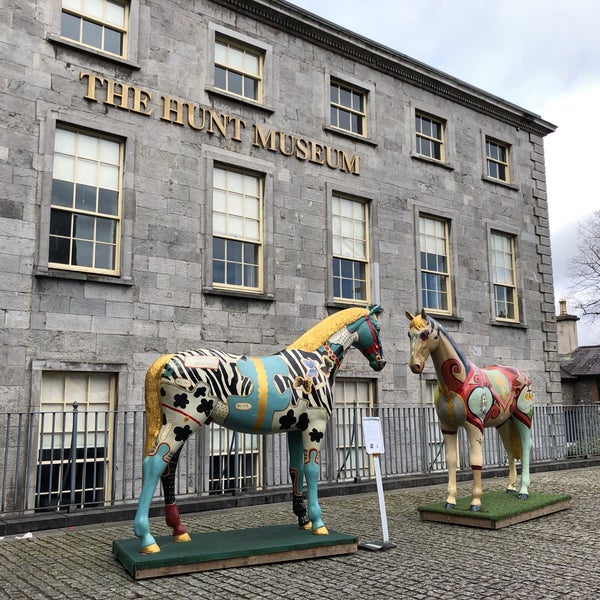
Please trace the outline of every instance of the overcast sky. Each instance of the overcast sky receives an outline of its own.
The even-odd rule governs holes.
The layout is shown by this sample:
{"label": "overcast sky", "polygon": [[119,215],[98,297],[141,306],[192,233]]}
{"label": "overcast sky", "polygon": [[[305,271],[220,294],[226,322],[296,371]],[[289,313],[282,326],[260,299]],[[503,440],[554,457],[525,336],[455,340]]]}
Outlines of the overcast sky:
{"label": "overcast sky", "polygon": [[[592,0],[403,0],[293,0],[294,4],[340,26],[377,42],[537,114],[559,128],[545,138],[546,166],[556,300],[567,296],[570,285],[567,268],[568,258],[577,251],[577,223],[600,207],[600,194],[597,180],[600,167],[595,159],[600,139],[600,0]],[[579,321],[579,345],[600,344],[600,322],[590,330],[589,324]]]}

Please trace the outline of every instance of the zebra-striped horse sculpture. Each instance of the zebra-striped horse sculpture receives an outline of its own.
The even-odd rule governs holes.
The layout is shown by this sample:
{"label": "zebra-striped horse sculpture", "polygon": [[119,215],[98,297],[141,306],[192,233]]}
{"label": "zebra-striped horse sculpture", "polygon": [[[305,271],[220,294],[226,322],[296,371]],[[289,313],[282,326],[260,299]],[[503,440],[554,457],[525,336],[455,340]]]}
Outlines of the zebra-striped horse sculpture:
{"label": "zebra-striped horse sculpture", "polygon": [[[166,522],[173,530],[173,540],[177,542],[189,541],[190,537],[181,521],[175,499],[175,473],[180,450],[189,436],[210,420],[235,431],[250,433],[287,433],[291,478],[293,486],[293,510],[301,527],[323,535],[329,533],[322,521],[317,492],[320,446],[332,411],[334,379],[348,349],[352,346],[359,349],[374,370],[380,371],[385,365],[376,315],[381,310],[379,304],[370,310],[365,308],[350,308],[329,316],[279,353],[265,357],[248,357],[207,349],[162,356],[147,371],[145,389],[146,413],[146,441],[142,472],[143,482],[133,529],[141,542],[140,552],[144,554],[161,551],[150,531],[148,514],[153,494],[160,477],[163,486]],[[308,516],[303,497],[303,478],[307,484]]]}

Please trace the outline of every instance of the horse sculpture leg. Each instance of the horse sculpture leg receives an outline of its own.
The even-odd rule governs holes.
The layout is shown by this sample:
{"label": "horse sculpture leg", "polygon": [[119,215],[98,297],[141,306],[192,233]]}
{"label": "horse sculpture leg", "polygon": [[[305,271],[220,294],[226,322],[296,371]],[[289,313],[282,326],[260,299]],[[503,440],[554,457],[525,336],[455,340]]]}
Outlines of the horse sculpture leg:
{"label": "horse sculpture leg", "polygon": [[458,459],[458,433],[443,431],[446,460],[448,468],[448,480],[446,506],[447,509],[453,508],[456,504],[456,496],[457,490],[456,475]]}
{"label": "horse sculpture leg", "polygon": [[518,432],[521,445],[521,459],[522,463],[521,474],[521,484],[518,495],[518,499],[527,499],[529,495],[528,492],[528,487],[530,483],[530,456],[532,445],[532,437],[531,428],[516,418],[513,417],[514,422]]}
{"label": "horse sculpture leg", "polygon": [[323,433],[326,427],[327,419],[323,418],[322,422],[315,419],[311,420],[310,427],[306,430],[302,432],[302,438],[304,461],[304,473],[307,485],[308,516],[312,524],[312,533],[318,535],[327,535],[328,531],[321,518],[321,508],[318,501],[318,482],[320,470],[319,463],[319,458]]}
{"label": "horse sculpture leg", "polygon": [[497,429],[507,454],[509,474],[508,475],[508,484],[506,490],[507,493],[517,492],[517,478],[516,459],[517,449],[513,447],[513,431],[515,427],[514,423],[511,418],[500,425]]}
{"label": "horse sculpture leg", "polygon": [[161,551],[150,531],[149,516],[149,511],[152,498],[160,477],[168,464],[164,457],[169,453],[169,446],[161,443],[154,453],[147,456],[143,459],[142,468],[142,487],[137,510],[134,522],[134,531],[136,536],[140,538],[141,544],[140,553],[144,554],[155,553]]}
{"label": "horse sculpture leg", "polygon": [[287,434],[289,457],[289,471],[292,482],[293,490],[293,513],[297,516],[299,527],[303,529],[311,529],[311,522],[307,515],[307,509],[304,501],[303,490],[304,473],[303,464],[303,454],[302,435],[300,431],[292,431]]}
{"label": "horse sculpture leg", "polygon": [[175,490],[175,485],[176,471],[182,447],[174,455],[161,476],[161,481],[163,492],[165,507],[165,520],[167,525],[173,529],[173,542],[185,542],[192,541],[186,529],[181,522],[178,508],[176,503]]}
{"label": "horse sculpture leg", "polygon": [[464,427],[468,436],[470,451],[470,463],[472,472],[473,482],[472,497],[469,510],[477,512],[481,510],[482,480],[483,450],[483,435],[479,428],[470,423],[465,423]]}

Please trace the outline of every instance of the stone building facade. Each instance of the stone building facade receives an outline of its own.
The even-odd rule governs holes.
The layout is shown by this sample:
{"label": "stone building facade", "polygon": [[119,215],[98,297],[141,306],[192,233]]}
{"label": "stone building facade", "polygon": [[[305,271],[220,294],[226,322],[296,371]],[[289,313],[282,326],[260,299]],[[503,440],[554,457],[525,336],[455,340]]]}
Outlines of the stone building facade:
{"label": "stone building facade", "polygon": [[260,355],[278,351],[331,312],[348,306],[382,303],[382,338],[388,366],[374,374],[358,353],[349,357],[339,377],[339,401],[388,405],[428,403],[431,365],[420,380],[408,370],[406,311],[427,306],[475,362],[513,364],[530,374],[540,403],[561,400],[544,161],[543,138],[555,128],[539,116],[281,1],[201,0],[194,2],[143,0],[42,0],[4,3],[2,10],[2,80],[0,242],[1,412],[67,408],[74,398],[87,407],[142,407],[144,371],[161,353],[203,347]]}

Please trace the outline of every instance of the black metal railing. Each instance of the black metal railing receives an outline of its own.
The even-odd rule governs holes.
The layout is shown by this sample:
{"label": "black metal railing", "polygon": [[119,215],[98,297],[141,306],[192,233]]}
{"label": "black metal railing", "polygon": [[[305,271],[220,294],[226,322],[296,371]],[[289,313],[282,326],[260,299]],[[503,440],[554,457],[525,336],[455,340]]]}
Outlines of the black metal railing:
{"label": "black metal railing", "polygon": [[[0,413],[0,516],[118,505],[136,502],[141,488],[141,465],[144,440],[145,416],[143,410],[82,411],[75,402],[71,411]],[[364,416],[379,416],[386,450],[381,457],[382,476],[386,478],[432,473],[446,469],[443,441],[433,407],[403,406],[366,409],[355,407],[336,408],[328,427],[321,454],[321,481],[333,484],[374,479],[373,463],[364,449],[361,421]],[[188,440],[182,451],[178,466],[177,495],[181,498],[203,495],[232,494],[274,490],[288,485],[287,442],[285,436],[240,434],[212,425]],[[554,461],[576,457],[600,456],[600,405],[573,406],[547,405],[534,407],[532,462]],[[498,434],[492,429],[484,437],[484,468],[506,466],[506,456]],[[461,465],[468,468],[468,443],[462,429],[459,438]]]}

